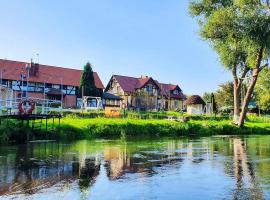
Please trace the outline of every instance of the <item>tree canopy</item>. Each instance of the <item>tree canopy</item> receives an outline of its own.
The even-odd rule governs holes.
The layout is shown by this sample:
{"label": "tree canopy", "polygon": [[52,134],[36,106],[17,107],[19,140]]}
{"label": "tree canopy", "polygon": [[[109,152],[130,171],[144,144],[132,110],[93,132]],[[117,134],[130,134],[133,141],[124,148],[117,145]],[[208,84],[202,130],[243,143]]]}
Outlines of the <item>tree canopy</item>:
{"label": "tree canopy", "polygon": [[215,98],[217,105],[219,109],[226,108],[232,108],[233,106],[233,83],[231,82],[227,82],[219,85],[219,89],[213,94],[215,94]]}
{"label": "tree canopy", "polygon": [[96,96],[98,93],[98,91],[96,87],[93,72],[92,67],[90,63],[88,61],[85,66],[81,77],[80,84],[81,89],[84,96]]}
{"label": "tree canopy", "polygon": [[197,18],[200,29],[200,34],[202,38],[210,43],[210,44],[219,56],[221,62],[226,69],[232,72],[234,83],[234,108],[239,110],[239,105],[236,104],[239,102],[239,95],[243,80],[247,77],[251,77],[250,84],[243,102],[241,115],[239,121],[239,126],[242,126],[245,118],[246,117],[247,107],[256,84],[259,73],[264,68],[268,66],[268,61],[270,49],[270,11],[269,2],[266,0],[191,0],[189,9],[192,16]]}

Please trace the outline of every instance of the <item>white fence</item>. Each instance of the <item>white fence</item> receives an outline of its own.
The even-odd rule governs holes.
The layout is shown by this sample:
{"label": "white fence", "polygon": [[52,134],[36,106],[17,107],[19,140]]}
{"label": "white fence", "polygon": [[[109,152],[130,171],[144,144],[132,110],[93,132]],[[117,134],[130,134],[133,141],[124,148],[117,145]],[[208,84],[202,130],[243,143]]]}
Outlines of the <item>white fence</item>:
{"label": "white fence", "polygon": [[44,99],[34,98],[21,98],[1,99],[0,97],[0,115],[11,115],[18,114],[19,112],[19,104],[24,101],[31,99],[35,104],[35,108],[33,112],[33,114],[49,114],[54,112],[54,114],[61,114],[62,112],[62,105],[61,101],[55,100]]}

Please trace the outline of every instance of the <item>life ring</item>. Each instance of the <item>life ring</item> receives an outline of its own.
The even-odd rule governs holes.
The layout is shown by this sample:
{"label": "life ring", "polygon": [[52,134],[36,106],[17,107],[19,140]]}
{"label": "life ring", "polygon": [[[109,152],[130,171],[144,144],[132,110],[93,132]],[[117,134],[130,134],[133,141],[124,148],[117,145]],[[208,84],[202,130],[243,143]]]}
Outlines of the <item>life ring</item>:
{"label": "life ring", "polygon": [[[18,108],[20,114],[32,114],[32,113],[35,109],[35,102],[33,100],[29,99],[28,100],[24,100],[19,103]],[[29,109],[25,109],[23,105],[26,103],[29,103],[30,107]]]}

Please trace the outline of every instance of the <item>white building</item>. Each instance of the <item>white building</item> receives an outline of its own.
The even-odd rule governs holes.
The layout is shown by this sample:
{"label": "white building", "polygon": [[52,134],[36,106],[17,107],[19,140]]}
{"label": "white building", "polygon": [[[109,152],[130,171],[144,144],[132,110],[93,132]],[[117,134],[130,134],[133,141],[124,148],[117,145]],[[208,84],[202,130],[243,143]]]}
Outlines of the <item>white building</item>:
{"label": "white building", "polygon": [[204,111],[205,103],[202,98],[198,95],[192,95],[194,96],[190,96],[187,100],[186,103],[187,109],[187,113],[189,114],[200,115],[204,114]]}

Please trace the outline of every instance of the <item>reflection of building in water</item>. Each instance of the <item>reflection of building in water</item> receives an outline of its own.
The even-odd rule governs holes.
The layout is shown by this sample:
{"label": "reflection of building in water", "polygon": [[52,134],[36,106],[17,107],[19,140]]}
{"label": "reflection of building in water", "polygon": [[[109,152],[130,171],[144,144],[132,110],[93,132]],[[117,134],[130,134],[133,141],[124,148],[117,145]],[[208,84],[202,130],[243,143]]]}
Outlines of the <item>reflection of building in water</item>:
{"label": "reflection of building in water", "polygon": [[236,179],[236,188],[234,194],[234,199],[263,199],[262,191],[261,190],[256,180],[256,175],[255,177],[254,169],[252,164],[249,160],[247,156],[246,147],[245,141],[241,139],[233,139],[233,153],[234,151],[233,158],[234,156],[233,163],[234,175]]}
{"label": "reflection of building in water", "polygon": [[108,176],[113,179],[115,179],[121,176],[122,176],[123,172],[124,169],[129,168],[130,168],[130,159],[127,154],[126,149],[127,148],[122,149],[119,147],[112,148],[110,147],[105,147],[104,150],[104,160],[107,161],[107,168]]}
{"label": "reflection of building in water", "polygon": [[[89,189],[95,181],[100,169],[100,163],[95,156],[90,156],[79,161],[78,154],[70,153],[67,154],[67,149],[56,143],[44,143],[40,144],[29,144],[26,146],[19,146],[14,152],[8,153],[5,156],[1,157],[0,168],[0,195],[16,192],[18,194],[33,194],[43,189],[52,187],[54,185],[61,182],[61,186],[62,190],[68,189],[68,185],[79,178],[79,185],[80,189]],[[5,165],[5,169],[1,167]]]}
{"label": "reflection of building in water", "polygon": [[116,179],[120,178],[126,174],[124,173],[139,173],[138,176],[143,179],[147,175],[156,174],[156,168],[166,165],[172,164],[179,163],[183,161],[183,156],[187,154],[184,152],[177,152],[176,149],[180,147],[183,147],[183,143],[169,142],[167,146],[161,146],[154,150],[138,150],[134,152],[127,152],[127,147],[125,146],[116,147],[106,146],[104,148],[104,159],[106,163],[105,167],[106,167],[108,177],[111,179]]}

